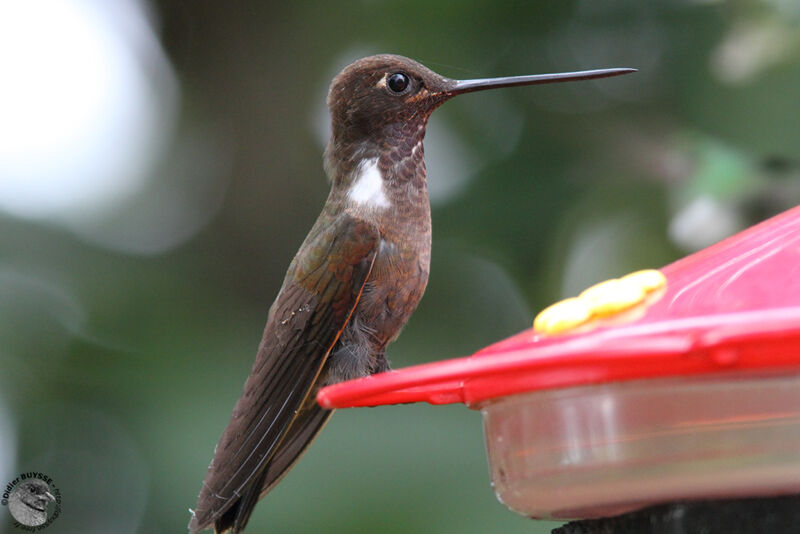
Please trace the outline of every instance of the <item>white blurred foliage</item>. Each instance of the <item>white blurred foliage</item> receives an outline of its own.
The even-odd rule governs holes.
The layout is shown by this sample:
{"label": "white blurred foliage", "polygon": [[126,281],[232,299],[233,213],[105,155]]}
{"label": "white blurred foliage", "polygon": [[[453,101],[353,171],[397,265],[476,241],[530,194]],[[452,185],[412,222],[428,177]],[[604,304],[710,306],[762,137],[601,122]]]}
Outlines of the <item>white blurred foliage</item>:
{"label": "white blurred foliage", "polygon": [[1,0],[0,5],[0,63],[5,71],[0,88],[0,205],[3,210],[22,217],[74,220],[84,218],[138,190],[157,156],[157,149],[171,133],[174,121],[176,82],[140,4],[134,0],[36,0]]}
{"label": "white blurred foliage", "polygon": [[731,84],[741,84],[754,81],[766,71],[795,53],[800,42],[800,34],[793,25],[784,23],[778,19],[769,19],[765,20],[747,20],[734,25],[710,56],[710,69],[720,81]]}
{"label": "white blurred foliage", "polygon": [[744,222],[734,206],[726,203],[707,195],[703,195],[692,200],[673,217],[669,224],[668,231],[670,238],[677,244],[688,251],[696,251],[711,245],[737,232],[745,227]]}
{"label": "white blurred foliage", "polygon": [[15,216],[65,225],[85,240],[102,246],[131,253],[159,253],[190,237],[209,220],[218,207],[224,194],[225,146],[202,131],[175,140],[179,98],[178,81],[162,49],[142,0],[0,0],[0,65],[4,66],[0,93],[0,210]]}

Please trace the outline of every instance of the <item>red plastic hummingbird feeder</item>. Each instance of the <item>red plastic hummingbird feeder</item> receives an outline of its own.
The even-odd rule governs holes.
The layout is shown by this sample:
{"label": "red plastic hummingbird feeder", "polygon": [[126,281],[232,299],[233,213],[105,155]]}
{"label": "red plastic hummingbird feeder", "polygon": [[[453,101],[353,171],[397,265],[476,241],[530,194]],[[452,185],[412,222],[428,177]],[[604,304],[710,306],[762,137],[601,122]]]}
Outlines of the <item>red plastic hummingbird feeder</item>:
{"label": "red plastic hummingbird feeder", "polygon": [[327,408],[365,406],[424,401],[434,404],[461,402],[482,412],[493,485],[500,500],[518,513],[541,518],[584,518],[609,516],[653,504],[675,500],[775,495],[800,492],[800,206],[661,269],[667,283],[660,295],[615,323],[605,320],[562,335],[541,335],[529,329],[467,357],[421,365],[328,387],[319,392],[318,403]]}

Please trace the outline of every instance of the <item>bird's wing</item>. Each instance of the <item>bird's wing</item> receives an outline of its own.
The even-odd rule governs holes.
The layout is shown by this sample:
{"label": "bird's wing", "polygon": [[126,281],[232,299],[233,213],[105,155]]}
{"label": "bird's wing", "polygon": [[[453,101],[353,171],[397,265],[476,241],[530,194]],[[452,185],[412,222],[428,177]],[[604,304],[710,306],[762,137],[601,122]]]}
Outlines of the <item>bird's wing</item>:
{"label": "bird's wing", "polygon": [[252,482],[240,499],[235,502],[225,513],[216,520],[215,525],[216,532],[220,533],[230,529],[233,534],[243,531],[258,500],[270,491],[296,463],[328,420],[333,411],[320,408],[317,404],[311,393],[286,432],[271,458],[262,470],[258,478],[254,478]]}
{"label": "bird's wing", "polygon": [[350,318],[364,288],[376,256],[380,235],[375,225],[342,213],[333,222],[319,219],[290,266],[280,294],[271,309],[257,357],[228,425],[219,441],[207,473],[190,526],[191,533],[207,528],[240,498],[250,485],[263,480],[263,470],[272,457],[318,377],[328,355]]}
{"label": "bird's wing", "polygon": [[261,487],[260,496],[262,497],[272,489],[294,465],[302,455],[310,443],[327,422],[333,411],[320,408],[314,399],[314,405],[303,411],[299,414],[297,419],[291,426],[284,440],[267,466],[264,480]]}

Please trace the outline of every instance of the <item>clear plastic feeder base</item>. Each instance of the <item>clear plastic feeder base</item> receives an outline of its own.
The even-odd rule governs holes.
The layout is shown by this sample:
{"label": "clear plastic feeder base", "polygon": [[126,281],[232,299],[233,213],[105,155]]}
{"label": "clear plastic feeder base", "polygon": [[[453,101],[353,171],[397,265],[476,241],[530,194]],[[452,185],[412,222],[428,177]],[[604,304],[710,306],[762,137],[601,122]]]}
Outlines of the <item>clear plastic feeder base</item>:
{"label": "clear plastic feeder base", "polygon": [[757,375],[686,377],[604,384],[520,394],[492,401],[482,407],[492,482],[498,498],[510,508],[523,515],[540,518],[589,518],[615,515],[657,503],[696,498],[727,498],[800,492],[800,373],[781,376]]}

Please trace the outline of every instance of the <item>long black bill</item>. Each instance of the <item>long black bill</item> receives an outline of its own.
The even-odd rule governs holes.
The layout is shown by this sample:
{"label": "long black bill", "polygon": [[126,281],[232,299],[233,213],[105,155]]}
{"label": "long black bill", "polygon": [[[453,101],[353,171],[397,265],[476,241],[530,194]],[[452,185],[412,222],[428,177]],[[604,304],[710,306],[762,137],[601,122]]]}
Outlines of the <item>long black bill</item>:
{"label": "long black bill", "polygon": [[637,69],[629,68],[612,68],[564,73],[544,74],[468,80],[456,80],[453,88],[447,93],[454,95],[477,91],[507,87],[564,82],[593,79],[617,76],[637,72]]}

